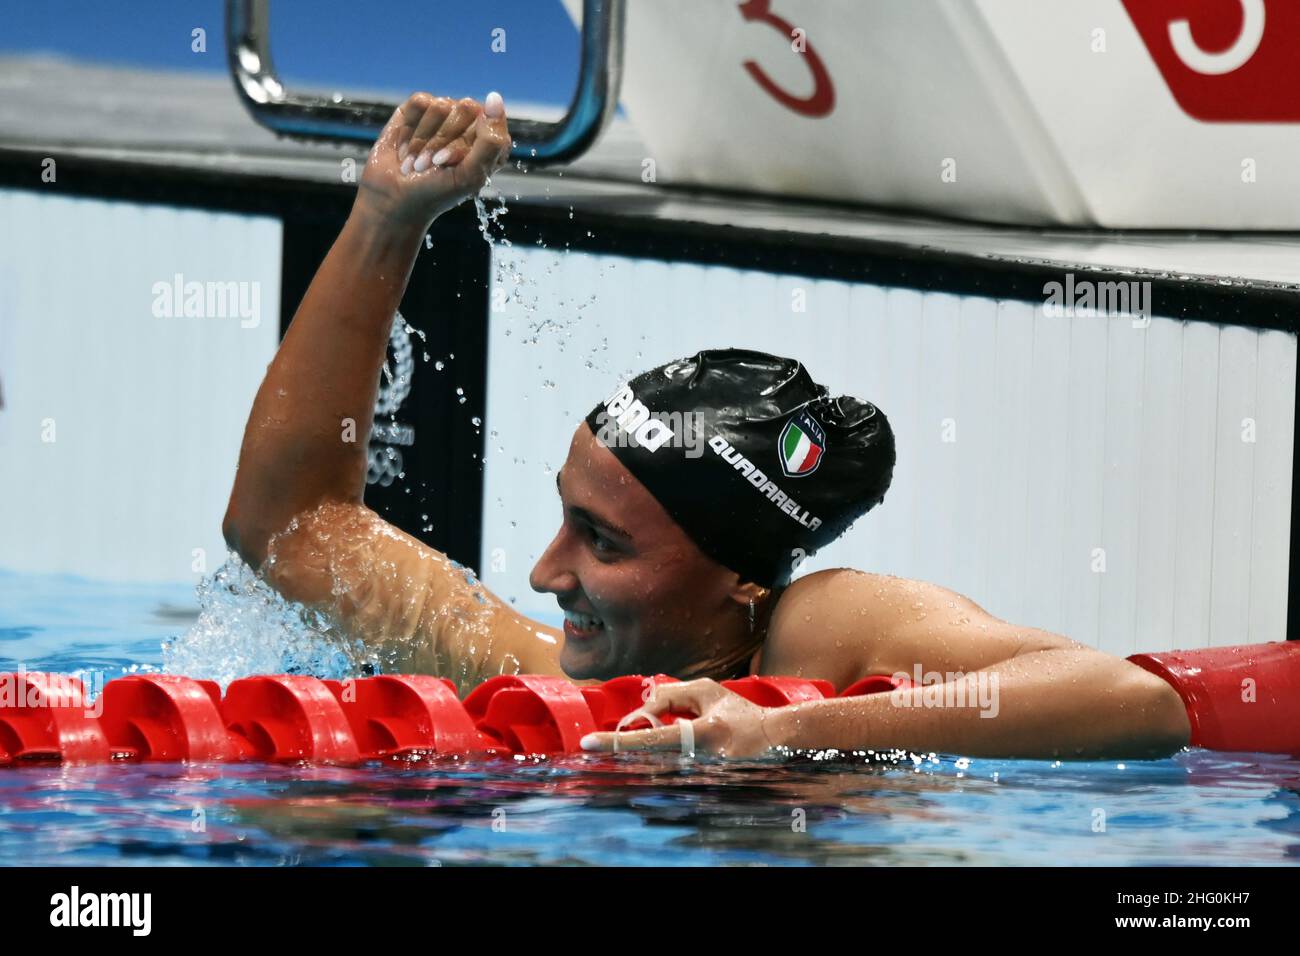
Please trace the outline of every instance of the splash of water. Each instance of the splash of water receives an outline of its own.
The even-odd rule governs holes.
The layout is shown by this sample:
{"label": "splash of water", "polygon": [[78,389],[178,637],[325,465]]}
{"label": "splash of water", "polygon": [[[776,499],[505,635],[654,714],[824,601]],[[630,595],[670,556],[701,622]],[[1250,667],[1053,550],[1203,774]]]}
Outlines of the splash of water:
{"label": "splash of water", "polygon": [[[266,559],[257,573],[232,553],[225,564],[199,586],[201,616],[189,632],[164,647],[164,670],[223,683],[252,674],[291,673],[338,679],[379,674],[418,673],[450,678],[462,694],[496,673],[519,673],[520,663],[512,653],[494,654],[500,602],[484,588],[473,571],[437,551],[421,547],[370,510],[345,503],[327,502],[295,518],[284,531],[271,538]],[[280,566],[290,553],[293,563]]]}
{"label": "splash of water", "polygon": [[[443,605],[433,609],[424,627],[400,640],[374,641],[351,632],[335,608],[314,608],[286,599],[232,552],[225,563],[198,585],[201,613],[188,632],[163,644],[163,672],[217,681],[223,688],[236,679],[263,674],[298,674],[338,680],[388,673],[427,673],[451,679],[461,695],[494,674],[519,672],[513,658],[492,663],[493,638],[489,600],[473,571],[442,555],[438,556],[463,582]],[[356,599],[354,576],[339,574],[332,585],[340,604]],[[431,631],[455,632],[455,651],[436,647]],[[404,583],[418,587],[426,582],[411,580]]]}
{"label": "splash of water", "polygon": [[339,679],[361,675],[378,664],[362,642],[343,635],[325,616],[296,603],[287,601],[232,552],[223,565],[197,585],[201,613],[189,631],[163,644],[163,672],[218,681],[223,687],[234,679],[259,674],[291,673]]}
{"label": "splash of water", "polygon": [[[526,275],[514,253],[514,247],[501,228],[500,218],[507,213],[504,194],[498,193],[496,207],[481,195],[474,197],[480,232],[491,248],[493,275],[490,298],[492,311],[504,314],[503,335],[525,346],[552,345],[562,353],[584,319],[583,313],[595,304],[597,297],[594,292],[582,299],[542,300],[546,291],[537,280]],[[608,375],[613,371],[604,361],[607,342],[591,347],[583,362],[584,369]],[[614,262],[601,263],[600,278],[616,266]],[[568,255],[570,245],[566,242],[563,249],[554,250],[561,255]],[[553,275],[555,264],[544,267],[546,275]],[[539,238],[536,245],[546,249],[545,243]],[[574,211],[570,205],[569,216],[573,219]]]}

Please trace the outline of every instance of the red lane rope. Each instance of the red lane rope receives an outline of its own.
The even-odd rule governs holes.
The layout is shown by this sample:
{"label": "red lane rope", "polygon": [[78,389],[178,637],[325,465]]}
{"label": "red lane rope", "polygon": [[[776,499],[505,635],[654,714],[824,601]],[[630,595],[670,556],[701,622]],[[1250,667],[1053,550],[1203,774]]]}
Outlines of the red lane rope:
{"label": "red lane rope", "polygon": [[[616,729],[621,719],[642,706],[652,685],[676,680],[665,675],[618,677],[598,686],[578,686],[559,677],[538,675],[502,676],[490,679],[459,701],[451,681],[422,675],[383,676],[341,681],[294,675],[256,676],[233,681],[223,697],[215,683],[173,675],[130,675],[107,682],[99,699],[91,703],[80,679],[45,673],[0,673],[0,745],[0,766],[42,761],[89,763],[116,761],[255,761],[354,764],[366,761],[443,754],[575,753],[586,733]],[[836,696],[830,682],[787,677],[749,677],[722,684],[757,704],[769,707]],[[910,681],[875,676],[846,689],[843,697],[890,690]],[[661,717],[665,723],[693,715],[669,712]],[[622,729],[641,729],[650,723],[641,717]]]}
{"label": "red lane rope", "polygon": [[[116,761],[257,761],[338,764],[450,754],[573,754],[586,733],[612,730],[642,707],[654,683],[674,682],[674,677],[631,675],[581,687],[559,677],[538,675],[499,676],[485,682],[460,701],[450,680],[420,675],[397,675],[338,681],[295,675],[254,676],[232,682],[222,697],[217,683],[173,675],[129,675],[108,682],[99,698],[91,703],[81,680],[48,672],[0,673],[0,767],[36,762],[89,763]],[[1134,655],[1129,660],[1168,681],[1183,697],[1192,727],[1192,745],[1217,750],[1300,754],[1300,641]],[[750,677],[722,682],[724,686],[760,706],[773,707],[813,700],[887,692],[916,685],[904,676],[871,675],[836,693],[830,682],[792,677]],[[694,715],[669,711],[657,718],[665,724]],[[647,717],[637,716],[621,730],[650,727]]]}

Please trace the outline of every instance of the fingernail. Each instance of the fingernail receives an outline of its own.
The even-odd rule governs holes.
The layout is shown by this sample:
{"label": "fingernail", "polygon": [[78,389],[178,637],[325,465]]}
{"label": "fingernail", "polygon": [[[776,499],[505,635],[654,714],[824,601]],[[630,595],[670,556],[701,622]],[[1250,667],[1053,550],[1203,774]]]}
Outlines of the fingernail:
{"label": "fingernail", "polygon": [[504,104],[503,99],[497,91],[491,91],[485,99],[485,114],[489,117],[494,118],[498,118],[504,115]]}
{"label": "fingernail", "polygon": [[432,165],[436,166],[440,166],[444,165],[451,155],[450,147],[444,147],[432,156]]}
{"label": "fingernail", "polygon": [[399,147],[398,154],[399,161],[404,161],[409,153],[409,143],[404,143]]}
{"label": "fingernail", "polygon": [[584,735],[579,742],[581,749],[588,751],[600,749],[599,739],[595,733]]}
{"label": "fingernail", "polygon": [[402,175],[408,175],[411,173],[415,158],[408,155],[403,160],[400,167]]}
{"label": "fingernail", "polygon": [[424,151],[415,159],[413,167],[415,172],[422,172],[429,168],[430,162],[430,158],[428,152]]}

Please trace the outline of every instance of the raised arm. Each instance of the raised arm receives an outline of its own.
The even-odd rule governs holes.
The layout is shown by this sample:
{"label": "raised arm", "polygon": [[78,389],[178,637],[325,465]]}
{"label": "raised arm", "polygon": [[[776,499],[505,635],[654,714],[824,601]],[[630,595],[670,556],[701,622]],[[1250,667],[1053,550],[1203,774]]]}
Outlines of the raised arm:
{"label": "raised arm", "polygon": [[[436,216],[478,190],[507,154],[509,139],[499,97],[491,102],[498,115],[489,117],[471,100],[456,102],[416,93],[395,113],[371,151],[351,214],[308,289],[256,396],[242,445],[238,471],[223,526],[228,542],[253,566],[262,564],[271,536],[286,529],[292,519],[328,501],[361,505],[367,467],[367,448],[380,372],[384,363],[392,319],[405,290],[424,233]],[[438,150],[454,142],[464,161],[452,166],[415,168],[411,153],[428,146]]]}
{"label": "raised arm", "polygon": [[508,156],[510,140],[501,97],[490,93],[485,105],[417,93],[398,108],[371,150],[350,216],[309,287],[256,396],[243,441],[238,470],[222,529],[229,545],[286,597],[317,607],[367,643],[388,645],[397,665],[442,673],[474,656],[473,669],[554,671],[555,635],[519,617],[440,554],[383,521],[362,503],[373,410],[393,317],[403,295],[424,234],[435,218],[477,192]]}

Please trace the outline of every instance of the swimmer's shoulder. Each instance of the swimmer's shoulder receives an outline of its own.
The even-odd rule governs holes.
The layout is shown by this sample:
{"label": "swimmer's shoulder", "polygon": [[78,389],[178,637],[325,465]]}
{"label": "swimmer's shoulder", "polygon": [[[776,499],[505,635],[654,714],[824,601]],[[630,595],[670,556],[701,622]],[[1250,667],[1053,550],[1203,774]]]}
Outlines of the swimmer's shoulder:
{"label": "swimmer's shoulder", "polygon": [[1041,629],[1009,623],[994,616],[966,596],[933,582],[841,568],[816,572],[794,582],[781,594],[773,614],[758,673],[769,675],[785,674],[830,680],[838,688],[868,675],[910,673],[918,663],[928,670],[968,672],[1021,654],[1077,646],[1075,641]]}
{"label": "swimmer's shoulder", "polygon": [[756,672],[765,675],[785,675],[829,680],[839,688],[860,678],[872,663],[871,646],[881,635],[881,622],[877,618],[878,591],[895,587],[889,581],[901,580],[848,568],[834,568],[810,573],[795,580],[780,593],[769,624],[767,637],[757,662]]}
{"label": "swimmer's shoulder", "polygon": [[871,674],[896,672],[908,661],[916,661],[920,645],[932,641],[933,634],[923,634],[917,626],[917,620],[937,621],[939,609],[961,607],[973,615],[985,615],[984,611],[967,598],[941,586],[925,581],[843,567],[813,572],[792,582],[779,597],[773,614],[757,672],[828,679],[839,688]]}

